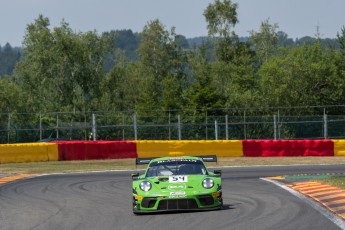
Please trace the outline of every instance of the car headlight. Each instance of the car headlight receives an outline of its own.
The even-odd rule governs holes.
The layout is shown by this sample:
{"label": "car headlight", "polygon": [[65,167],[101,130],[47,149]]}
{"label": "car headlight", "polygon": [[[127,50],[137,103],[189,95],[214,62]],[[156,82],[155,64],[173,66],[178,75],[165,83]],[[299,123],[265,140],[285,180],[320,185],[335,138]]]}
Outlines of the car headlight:
{"label": "car headlight", "polygon": [[150,190],[152,187],[151,183],[148,181],[144,181],[140,183],[140,189],[146,192]]}
{"label": "car headlight", "polygon": [[208,189],[213,187],[214,186],[214,182],[211,178],[207,178],[203,180],[202,185],[203,187]]}

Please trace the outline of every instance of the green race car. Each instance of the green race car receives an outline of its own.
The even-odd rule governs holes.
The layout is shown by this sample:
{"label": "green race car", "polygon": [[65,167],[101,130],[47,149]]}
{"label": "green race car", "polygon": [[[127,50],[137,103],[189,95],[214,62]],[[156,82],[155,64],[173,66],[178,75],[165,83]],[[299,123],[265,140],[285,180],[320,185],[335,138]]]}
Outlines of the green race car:
{"label": "green race car", "polygon": [[203,161],[216,161],[218,157],[214,156],[190,157],[185,156],[183,157],[166,157],[152,159],[148,158],[135,159],[137,164],[149,164],[144,174],[140,175],[137,173],[132,174],[133,184],[133,212],[137,214],[142,213],[156,212],[177,211],[204,210],[220,209],[223,205],[222,194],[221,170],[214,170],[214,172],[209,172],[205,166]]}

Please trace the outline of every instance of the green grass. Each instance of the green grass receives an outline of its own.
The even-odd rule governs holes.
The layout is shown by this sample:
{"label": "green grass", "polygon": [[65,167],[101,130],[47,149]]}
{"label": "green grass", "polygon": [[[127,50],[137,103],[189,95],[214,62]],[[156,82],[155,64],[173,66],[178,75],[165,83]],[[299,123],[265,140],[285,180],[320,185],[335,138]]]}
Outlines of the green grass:
{"label": "green grass", "polygon": [[314,181],[316,181],[321,183],[324,184],[336,187],[341,189],[345,189],[345,176],[341,176],[337,177],[331,177],[324,179],[318,179]]}
{"label": "green grass", "polygon": [[[118,159],[116,160],[104,160],[82,161],[67,161],[45,162],[0,164],[0,174],[34,173],[55,173],[70,172],[93,171],[116,170],[125,170],[142,169],[146,168],[146,165],[135,166],[135,159]],[[260,157],[256,158],[244,157],[240,157],[224,158],[218,158],[218,163],[208,163],[207,166],[241,166],[264,165],[276,165],[309,164],[345,164],[345,157]]]}

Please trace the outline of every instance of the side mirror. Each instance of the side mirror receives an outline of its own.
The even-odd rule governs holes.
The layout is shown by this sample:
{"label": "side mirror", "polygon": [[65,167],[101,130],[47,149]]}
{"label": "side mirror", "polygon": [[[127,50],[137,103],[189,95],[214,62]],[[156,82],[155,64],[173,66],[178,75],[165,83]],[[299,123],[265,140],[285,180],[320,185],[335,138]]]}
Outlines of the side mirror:
{"label": "side mirror", "polygon": [[132,180],[137,180],[139,176],[139,173],[133,173],[131,174]]}
{"label": "side mirror", "polygon": [[214,170],[214,174],[217,175],[221,176],[222,172],[221,170]]}

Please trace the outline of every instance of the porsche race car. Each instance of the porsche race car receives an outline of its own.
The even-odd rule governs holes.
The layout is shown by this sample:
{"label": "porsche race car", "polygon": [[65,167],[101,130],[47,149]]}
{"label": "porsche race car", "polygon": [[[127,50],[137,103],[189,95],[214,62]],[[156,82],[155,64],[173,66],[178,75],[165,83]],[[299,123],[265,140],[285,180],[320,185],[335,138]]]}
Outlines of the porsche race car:
{"label": "porsche race car", "polygon": [[154,212],[181,211],[206,210],[220,209],[223,205],[222,193],[221,170],[215,170],[211,172],[205,167],[204,162],[210,161],[217,162],[217,156],[210,156],[192,157],[185,156],[181,157],[167,157],[151,159],[149,158],[136,158],[136,164],[149,164],[144,174],[140,175],[137,173],[132,174],[133,200],[133,212],[136,214]]}

